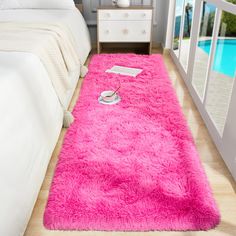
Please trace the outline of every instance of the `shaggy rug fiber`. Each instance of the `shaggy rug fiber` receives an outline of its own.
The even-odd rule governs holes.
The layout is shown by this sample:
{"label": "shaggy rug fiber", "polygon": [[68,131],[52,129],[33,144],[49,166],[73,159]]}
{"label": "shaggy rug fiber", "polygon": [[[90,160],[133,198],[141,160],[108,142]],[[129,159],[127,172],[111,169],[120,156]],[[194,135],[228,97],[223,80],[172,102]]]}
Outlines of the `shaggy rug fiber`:
{"label": "shaggy rug fiber", "polygon": [[[116,231],[183,230],[207,230],[213,228],[219,223],[220,217],[191,135],[165,68],[161,55],[142,56],[131,54],[101,54],[93,57],[89,67],[89,72],[83,84],[80,97],[73,112],[75,121],[67,132],[56,169],[49,196],[44,216],[44,224],[46,228],[58,230],[93,230]],[[103,90],[115,89],[121,83],[120,95],[122,100],[119,104],[108,106],[97,103],[99,95]],[[105,73],[106,69],[110,68],[115,65],[127,66],[144,69],[142,73],[136,78],[125,76]]]}

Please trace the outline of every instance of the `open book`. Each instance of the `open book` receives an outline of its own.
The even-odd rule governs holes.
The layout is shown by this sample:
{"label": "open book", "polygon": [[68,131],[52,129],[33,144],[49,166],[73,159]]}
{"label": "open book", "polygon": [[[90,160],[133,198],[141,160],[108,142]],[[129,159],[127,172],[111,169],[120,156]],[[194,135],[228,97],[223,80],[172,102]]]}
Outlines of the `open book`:
{"label": "open book", "polygon": [[119,66],[114,66],[110,69],[106,70],[107,73],[112,73],[124,75],[135,77],[140,74],[143,70],[142,69],[134,68]]}

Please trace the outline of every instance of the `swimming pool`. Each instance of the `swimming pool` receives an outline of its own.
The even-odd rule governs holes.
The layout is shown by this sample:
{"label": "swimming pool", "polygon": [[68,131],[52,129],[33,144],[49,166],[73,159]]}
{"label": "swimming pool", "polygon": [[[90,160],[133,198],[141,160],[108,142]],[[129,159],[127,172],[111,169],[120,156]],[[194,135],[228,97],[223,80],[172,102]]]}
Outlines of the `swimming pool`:
{"label": "swimming pool", "polygon": [[[235,77],[236,65],[236,39],[219,39],[217,42],[217,47],[216,52],[213,69],[218,72],[222,73],[234,78]],[[200,41],[198,44],[199,47],[209,54],[212,40],[203,40],[205,41]]]}

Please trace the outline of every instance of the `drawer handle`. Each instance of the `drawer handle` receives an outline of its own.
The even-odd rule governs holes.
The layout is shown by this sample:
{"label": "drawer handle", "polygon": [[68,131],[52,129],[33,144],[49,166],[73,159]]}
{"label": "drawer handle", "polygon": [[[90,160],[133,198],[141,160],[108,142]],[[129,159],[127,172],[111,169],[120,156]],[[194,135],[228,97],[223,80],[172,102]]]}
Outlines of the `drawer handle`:
{"label": "drawer handle", "polygon": [[109,30],[105,30],[105,34],[109,34],[110,31]]}
{"label": "drawer handle", "polygon": [[106,15],[109,19],[111,15],[110,14],[110,13],[107,13]]}
{"label": "drawer handle", "polygon": [[145,29],[144,31],[143,29],[142,34],[146,34],[147,33]]}
{"label": "drawer handle", "polygon": [[126,13],[123,15],[127,18],[130,16],[128,15],[130,14]]}
{"label": "drawer handle", "polygon": [[124,29],[123,32],[123,34],[127,35],[129,33],[128,29]]}
{"label": "drawer handle", "polygon": [[143,13],[142,16],[145,17],[146,17],[146,13]]}

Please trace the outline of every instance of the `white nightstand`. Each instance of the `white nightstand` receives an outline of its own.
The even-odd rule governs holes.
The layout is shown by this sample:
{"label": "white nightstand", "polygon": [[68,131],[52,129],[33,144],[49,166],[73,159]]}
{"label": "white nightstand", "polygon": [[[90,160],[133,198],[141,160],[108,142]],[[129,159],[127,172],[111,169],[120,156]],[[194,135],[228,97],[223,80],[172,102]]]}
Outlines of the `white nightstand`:
{"label": "white nightstand", "polygon": [[98,8],[97,15],[98,16],[97,21],[98,28],[97,39],[97,44],[98,54],[101,50],[101,45],[104,43],[144,43],[149,44],[149,52],[151,55],[152,41],[152,26],[153,8],[150,6],[133,6],[126,8],[120,8],[112,6],[103,6]]}

